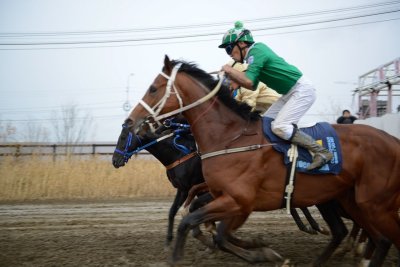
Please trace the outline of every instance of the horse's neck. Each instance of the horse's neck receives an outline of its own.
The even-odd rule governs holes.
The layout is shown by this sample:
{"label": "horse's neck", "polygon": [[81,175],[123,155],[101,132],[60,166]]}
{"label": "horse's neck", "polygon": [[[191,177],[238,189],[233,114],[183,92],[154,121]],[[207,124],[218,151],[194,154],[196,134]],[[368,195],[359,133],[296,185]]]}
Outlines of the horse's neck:
{"label": "horse's neck", "polygon": [[248,123],[226,107],[224,104],[219,102],[218,100],[214,103],[212,108],[208,108],[212,100],[211,100],[196,109],[190,110],[186,112],[186,116],[191,126],[191,130],[201,152],[208,152],[211,150],[215,150],[216,143],[221,149],[244,131],[248,124]]}
{"label": "horse's neck", "polygon": [[168,138],[160,142],[158,142],[146,148],[146,150],[156,158],[164,165],[169,165],[183,156],[181,152],[174,148],[172,138]]}

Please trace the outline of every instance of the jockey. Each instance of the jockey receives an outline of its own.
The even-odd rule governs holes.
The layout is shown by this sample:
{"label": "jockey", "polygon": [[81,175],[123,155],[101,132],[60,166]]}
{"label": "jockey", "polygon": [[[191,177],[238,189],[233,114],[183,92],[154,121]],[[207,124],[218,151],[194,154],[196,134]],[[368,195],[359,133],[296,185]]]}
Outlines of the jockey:
{"label": "jockey", "polygon": [[310,81],[306,79],[300,70],[296,67],[287,63],[284,59],[280,57],[267,46],[263,43],[255,43],[251,32],[243,27],[243,23],[239,21],[235,23],[235,27],[226,32],[222,39],[222,43],[218,48],[224,48],[229,56],[235,60],[243,63],[245,60],[249,67],[246,72],[237,71],[229,64],[224,65],[222,69],[229,78],[241,86],[255,90],[260,82],[262,82],[282,95],[268,110],[264,115],[274,119],[271,125],[272,130],[275,134],[283,139],[288,140],[309,150],[314,154],[313,161],[306,169],[311,170],[320,167],[332,159],[333,155],[329,150],[322,146],[310,136],[301,131],[295,126],[315,101],[316,96],[314,87]]}
{"label": "jockey", "polygon": [[[282,96],[272,89],[267,87],[264,83],[260,82],[257,87],[256,90],[252,90],[241,87],[235,82],[231,79],[230,81],[229,87],[232,92],[232,95],[237,101],[246,103],[248,105],[253,108],[252,111],[258,111],[262,114],[275,102]],[[244,73],[247,69],[248,65],[246,64],[235,61],[231,61],[226,64],[231,66],[235,69]]]}

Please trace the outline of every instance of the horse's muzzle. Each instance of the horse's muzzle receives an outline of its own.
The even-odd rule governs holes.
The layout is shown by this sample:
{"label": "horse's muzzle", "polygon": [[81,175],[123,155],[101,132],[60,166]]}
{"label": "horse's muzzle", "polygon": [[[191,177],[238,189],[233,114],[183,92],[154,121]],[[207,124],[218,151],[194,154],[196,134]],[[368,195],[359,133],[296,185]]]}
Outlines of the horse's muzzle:
{"label": "horse's muzzle", "polygon": [[112,163],[115,168],[117,168],[121,167],[125,165],[125,162],[123,158],[122,159],[120,158],[118,159],[114,159],[113,158]]}

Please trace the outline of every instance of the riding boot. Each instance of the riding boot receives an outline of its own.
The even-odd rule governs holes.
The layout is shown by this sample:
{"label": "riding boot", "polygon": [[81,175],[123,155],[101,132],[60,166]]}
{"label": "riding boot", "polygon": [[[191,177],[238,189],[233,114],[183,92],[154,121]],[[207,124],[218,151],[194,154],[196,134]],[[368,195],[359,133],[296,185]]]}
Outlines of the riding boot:
{"label": "riding boot", "polygon": [[291,139],[289,140],[293,143],[301,146],[307,149],[313,153],[314,154],[313,158],[313,162],[307,167],[307,170],[311,170],[322,166],[328,162],[333,158],[333,154],[327,149],[315,141],[312,137],[296,128],[295,129]]}

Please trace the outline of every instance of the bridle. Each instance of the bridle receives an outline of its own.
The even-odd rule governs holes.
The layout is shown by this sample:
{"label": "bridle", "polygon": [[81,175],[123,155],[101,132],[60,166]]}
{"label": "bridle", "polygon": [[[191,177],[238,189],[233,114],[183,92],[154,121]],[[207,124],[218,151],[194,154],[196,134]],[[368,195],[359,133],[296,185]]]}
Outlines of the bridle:
{"label": "bridle", "polygon": [[[127,163],[132,156],[132,155],[136,154],[145,149],[159,142],[172,136],[175,136],[173,143],[174,147],[182,152],[186,155],[190,153],[190,149],[183,145],[178,144],[177,141],[181,136],[190,131],[190,125],[186,124],[176,123],[172,122],[172,120],[166,120],[164,124],[167,128],[171,128],[176,129],[169,134],[160,137],[148,143],[143,145],[141,139],[138,135],[134,135],[130,130],[127,139],[125,143],[124,150],[119,150],[121,149],[116,148],[114,152],[118,153],[124,157],[124,162]],[[130,152],[129,149],[132,145],[133,138],[136,138],[140,146]],[[128,126],[125,122],[122,126],[125,130]]]}
{"label": "bridle", "polygon": [[[142,145],[138,147],[134,150],[133,151],[129,151],[130,146],[131,147],[134,136],[137,139],[140,144],[142,144],[142,142],[139,136],[138,135],[134,135],[130,130],[128,136],[126,143],[125,144],[124,150],[122,150],[115,148],[115,152],[123,156],[124,158],[124,162],[127,163],[132,156],[133,155],[138,153],[142,150],[157,143],[174,135],[175,133],[173,132],[169,134],[165,135],[146,144]],[[124,128],[128,128],[127,124],[123,124],[122,127]]]}
{"label": "bridle", "polygon": [[[174,83],[176,78],[177,73],[182,65],[182,63],[177,63],[174,67],[172,71],[170,76],[169,76],[163,72],[159,73],[168,80],[164,96],[152,107],[142,100],[138,102],[151,114],[146,118],[151,118],[160,126],[162,125],[160,121],[171,116],[181,113],[205,102],[214,96],[219,90],[221,86],[223,80],[222,78],[224,74],[223,72],[219,72],[219,80],[215,88],[206,95],[194,102],[186,106],[183,106],[183,102],[181,97]],[[177,97],[179,104],[179,108],[170,112],[160,115],[161,110],[164,108],[166,102],[171,95],[172,93]],[[206,89],[204,85],[195,80],[200,86]]]}

